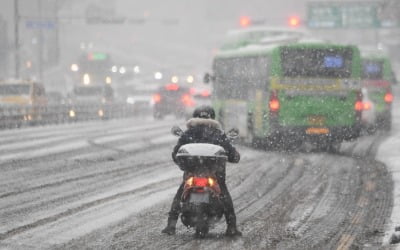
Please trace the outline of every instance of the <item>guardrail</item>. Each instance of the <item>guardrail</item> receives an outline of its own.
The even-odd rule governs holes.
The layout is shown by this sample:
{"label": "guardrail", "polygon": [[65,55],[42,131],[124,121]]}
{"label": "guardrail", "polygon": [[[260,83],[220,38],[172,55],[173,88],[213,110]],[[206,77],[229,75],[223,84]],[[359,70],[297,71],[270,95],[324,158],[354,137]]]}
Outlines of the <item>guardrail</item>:
{"label": "guardrail", "polygon": [[50,105],[46,107],[38,107],[24,106],[14,107],[0,106],[0,129],[6,129],[17,128],[27,126],[64,123],[85,121],[92,120],[101,120],[126,118],[150,113],[151,107],[138,110],[132,104],[108,104],[106,105]]}

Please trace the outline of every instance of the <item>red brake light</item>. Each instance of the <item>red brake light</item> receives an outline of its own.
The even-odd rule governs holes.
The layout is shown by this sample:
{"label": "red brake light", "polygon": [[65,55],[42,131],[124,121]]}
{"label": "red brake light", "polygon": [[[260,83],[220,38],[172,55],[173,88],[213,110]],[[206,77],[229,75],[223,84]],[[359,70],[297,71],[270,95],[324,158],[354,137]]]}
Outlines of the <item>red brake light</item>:
{"label": "red brake light", "polygon": [[361,101],[357,101],[355,104],[354,109],[357,111],[362,111],[364,107],[363,102]]}
{"label": "red brake light", "polygon": [[271,95],[269,102],[269,105],[270,111],[275,112],[279,111],[280,107],[280,103],[278,98],[276,92],[272,92]]}
{"label": "red brake light", "polygon": [[193,180],[193,185],[199,187],[206,187],[208,183],[208,178],[200,177],[194,177]]}
{"label": "red brake light", "polygon": [[189,94],[184,94],[181,99],[181,100],[185,106],[189,106],[190,107],[194,106],[195,104],[192,98]]}
{"label": "red brake light", "polygon": [[179,85],[171,83],[172,84],[167,84],[165,87],[166,90],[173,91],[177,91],[179,89]]}
{"label": "red brake light", "polygon": [[206,97],[210,96],[210,92],[208,90],[204,90],[201,92],[201,96]]}
{"label": "red brake light", "polygon": [[384,97],[385,102],[387,103],[391,103],[393,100],[393,94],[389,92],[387,92]]}
{"label": "red brake light", "polygon": [[271,100],[270,100],[269,104],[270,108],[270,110],[275,112],[279,110],[280,106],[279,100],[275,99]]}
{"label": "red brake light", "polygon": [[363,99],[363,95],[361,91],[357,91],[356,96],[356,101],[354,105],[354,107],[355,111],[360,112],[364,109]]}
{"label": "red brake light", "polygon": [[366,102],[364,102],[363,105],[363,109],[366,110],[370,110],[372,106],[372,103],[368,101]]}
{"label": "red brake light", "polygon": [[154,103],[159,103],[161,100],[161,95],[159,94],[155,94],[154,93],[153,98]]}

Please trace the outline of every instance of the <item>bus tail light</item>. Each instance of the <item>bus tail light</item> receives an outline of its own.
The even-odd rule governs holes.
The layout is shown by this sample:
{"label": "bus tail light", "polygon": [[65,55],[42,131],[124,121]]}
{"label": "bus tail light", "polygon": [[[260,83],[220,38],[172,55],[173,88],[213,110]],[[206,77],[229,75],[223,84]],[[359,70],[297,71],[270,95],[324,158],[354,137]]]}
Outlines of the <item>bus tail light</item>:
{"label": "bus tail light", "polygon": [[363,99],[362,101],[363,97],[363,96],[361,91],[357,92],[357,94],[356,101],[354,107],[355,111],[359,112],[363,112],[362,111],[364,108]]}
{"label": "bus tail light", "polygon": [[276,92],[274,91],[272,92],[271,93],[271,94],[269,102],[269,108],[271,112],[275,112],[279,111],[280,107],[280,103]]}
{"label": "bus tail light", "polygon": [[392,103],[393,99],[393,94],[391,92],[387,92],[384,97],[385,102],[389,104],[390,103]]}
{"label": "bus tail light", "polygon": [[368,101],[367,101],[363,103],[363,110],[370,110],[372,106],[372,103]]}
{"label": "bus tail light", "polygon": [[364,106],[362,101],[356,101],[354,108],[355,110],[361,112],[363,110]]}

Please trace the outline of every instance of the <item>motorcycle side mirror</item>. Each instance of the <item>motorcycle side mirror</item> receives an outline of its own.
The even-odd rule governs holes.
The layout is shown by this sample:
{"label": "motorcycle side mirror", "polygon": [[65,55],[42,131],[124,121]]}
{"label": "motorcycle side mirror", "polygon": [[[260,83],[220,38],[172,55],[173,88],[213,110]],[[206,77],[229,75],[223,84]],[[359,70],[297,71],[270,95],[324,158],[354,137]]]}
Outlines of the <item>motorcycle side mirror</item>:
{"label": "motorcycle side mirror", "polygon": [[171,133],[176,136],[180,137],[184,132],[182,130],[179,126],[173,126],[171,129]]}
{"label": "motorcycle side mirror", "polygon": [[239,129],[235,128],[230,129],[227,133],[227,136],[231,139],[237,139],[235,138],[239,137]]}

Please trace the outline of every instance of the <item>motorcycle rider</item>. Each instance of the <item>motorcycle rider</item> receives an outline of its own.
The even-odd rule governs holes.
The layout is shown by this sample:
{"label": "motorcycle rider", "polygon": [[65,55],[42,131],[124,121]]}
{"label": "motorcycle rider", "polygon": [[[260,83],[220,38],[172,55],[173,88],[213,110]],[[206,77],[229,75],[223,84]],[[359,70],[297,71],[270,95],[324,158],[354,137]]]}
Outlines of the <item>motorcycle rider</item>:
{"label": "motorcycle rider", "polygon": [[[208,143],[222,146],[227,153],[228,158],[228,162],[235,163],[239,162],[240,158],[240,155],[233,146],[223,131],[219,122],[215,120],[215,112],[212,107],[205,105],[195,109],[193,113],[193,117],[187,121],[187,129],[179,139],[172,153],[172,157],[175,163],[177,162],[176,155],[180,147],[183,145],[191,143]],[[236,216],[234,210],[233,203],[225,182],[225,178],[226,174],[225,169],[217,174],[217,178],[221,189],[221,199],[224,206],[224,213],[227,225],[226,236],[240,236],[243,234],[237,229],[236,222]],[[169,213],[167,226],[161,232],[171,235],[175,233],[176,225],[179,215],[181,209],[180,204],[182,194],[184,190],[184,180],[178,189],[173,201]]]}

